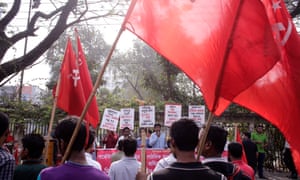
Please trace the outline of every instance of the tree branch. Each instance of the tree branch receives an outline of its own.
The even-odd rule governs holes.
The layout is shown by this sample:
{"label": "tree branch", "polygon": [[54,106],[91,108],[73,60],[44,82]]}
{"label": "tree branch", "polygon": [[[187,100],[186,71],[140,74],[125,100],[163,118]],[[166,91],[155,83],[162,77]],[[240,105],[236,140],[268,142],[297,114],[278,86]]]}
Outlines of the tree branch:
{"label": "tree branch", "polygon": [[290,14],[292,18],[296,17],[299,13],[300,15],[300,0],[298,0],[297,6],[296,7]]}
{"label": "tree branch", "polygon": [[12,8],[10,10],[3,19],[0,20],[0,31],[2,31],[2,33],[5,29],[5,28],[16,15],[19,11],[21,3],[21,0],[14,0],[14,2]]}

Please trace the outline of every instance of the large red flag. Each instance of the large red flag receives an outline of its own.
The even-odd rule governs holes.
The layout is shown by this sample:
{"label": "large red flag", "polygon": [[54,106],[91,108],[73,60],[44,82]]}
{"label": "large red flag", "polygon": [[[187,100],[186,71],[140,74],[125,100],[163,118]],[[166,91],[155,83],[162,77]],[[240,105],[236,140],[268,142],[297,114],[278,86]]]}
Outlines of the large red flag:
{"label": "large red flag", "polygon": [[248,89],[235,98],[234,101],[254,111],[264,117],[278,128],[279,128],[292,147],[294,160],[299,172],[300,170],[300,142],[299,140],[300,120],[300,52],[298,48],[300,47],[300,40],[298,35],[283,1],[279,0],[276,1],[272,0],[263,0],[269,17],[274,29],[275,35],[280,44],[281,48],[282,58],[264,77],[260,79]]}
{"label": "large red flag", "polygon": [[[86,103],[87,99],[91,93],[92,85],[91,79],[89,73],[82,49],[78,38],[78,43],[79,58],[76,62],[76,57],[73,50],[71,41],[72,40],[68,39],[67,46],[65,51],[64,60],[63,60],[60,72],[61,73],[60,86],[57,102],[57,106],[65,111],[70,115],[75,115],[80,116]],[[99,118],[99,113],[95,97],[94,97],[93,101],[88,110],[84,119],[88,122],[94,127],[98,126]]]}
{"label": "large red flag", "polygon": [[138,0],[132,12],[127,21],[126,28],[133,32],[188,75],[200,88],[202,92],[208,108],[217,115],[221,114],[233,98],[252,84],[259,78],[269,71],[280,58],[277,46],[273,38],[271,27],[265,12],[263,4],[258,0],[245,1],[233,0],[213,0],[209,1],[175,0],[154,1],[146,0]]}

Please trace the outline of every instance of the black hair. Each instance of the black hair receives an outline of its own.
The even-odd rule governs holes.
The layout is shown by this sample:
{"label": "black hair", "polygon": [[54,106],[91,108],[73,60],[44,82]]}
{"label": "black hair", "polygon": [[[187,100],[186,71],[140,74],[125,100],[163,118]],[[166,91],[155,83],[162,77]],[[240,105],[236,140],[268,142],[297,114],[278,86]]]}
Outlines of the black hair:
{"label": "black hair", "polygon": [[243,148],[241,144],[236,142],[233,142],[229,144],[228,147],[228,151],[231,156],[237,159],[240,159],[242,156],[242,152]]}
{"label": "black hair", "polygon": [[87,145],[85,149],[87,149],[91,147],[92,147],[93,144],[95,140],[95,132],[91,130],[89,132],[89,136]]}
{"label": "black hair", "polygon": [[121,139],[118,141],[117,148],[119,151],[123,151],[124,143],[124,139]]}
{"label": "black hair", "polygon": [[176,147],[180,150],[185,151],[194,151],[198,143],[198,139],[199,129],[194,120],[192,120],[187,118],[183,118],[175,122],[171,125],[170,131],[170,135],[172,139],[174,139]]}
{"label": "black hair", "polygon": [[9,119],[7,115],[5,113],[1,112],[0,113],[0,137],[2,137],[9,127]]}
{"label": "black hair", "polygon": [[133,138],[126,138],[128,139],[124,139],[123,142],[123,148],[125,156],[134,156],[135,153],[137,149],[137,141]]}
{"label": "black hair", "polygon": [[28,154],[29,158],[33,158],[36,159],[41,158],[43,151],[43,150],[45,147],[45,141],[43,137],[39,134],[28,134],[24,136],[21,141],[22,141],[23,148],[28,150]]}
{"label": "black hair", "polygon": [[158,126],[159,127],[161,127],[161,124],[157,123],[155,125],[154,123],[154,128]]}
{"label": "black hair", "polygon": [[[78,117],[72,116],[68,116],[60,122],[57,126],[55,130],[55,136],[58,140],[62,139],[66,144],[66,146],[69,142],[73,134],[76,124],[79,119]],[[84,149],[84,147],[86,136],[86,128],[84,124],[82,123],[80,126],[77,136],[75,140],[71,149],[73,150],[71,151],[80,151]]]}
{"label": "black hair", "polygon": [[251,133],[247,132],[243,132],[244,135],[250,139],[251,137]]}
{"label": "black hair", "polygon": [[216,126],[210,126],[209,130],[207,135],[206,142],[209,141],[211,142],[213,146],[217,153],[221,153],[225,150],[224,149],[227,139],[228,132],[224,129],[220,127]]}
{"label": "black hair", "polygon": [[126,130],[130,130],[130,128],[129,127],[125,127],[122,129],[122,133],[123,132]]}

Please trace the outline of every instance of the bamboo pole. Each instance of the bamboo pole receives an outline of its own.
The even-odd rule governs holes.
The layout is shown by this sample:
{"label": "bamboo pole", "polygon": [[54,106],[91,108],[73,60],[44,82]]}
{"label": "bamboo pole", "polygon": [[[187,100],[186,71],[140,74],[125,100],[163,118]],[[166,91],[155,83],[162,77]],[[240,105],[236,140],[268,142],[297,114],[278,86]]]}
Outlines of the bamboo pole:
{"label": "bamboo pole", "polygon": [[46,144],[44,164],[50,165],[49,161],[48,156],[49,151],[48,147],[49,149],[49,145],[52,129],[54,120],[56,109],[57,104],[57,100],[60,89],[60,75],[59,75],[57,84],[55,94],[54,100],[52,108],[51,116],[49,124],[48,131],[46,138]]}
{"label": "bamboo pole", "polygon": [[238,20],[242,6],[244,2],[244,0],[240,0],[240,2],[237,8],[237,12],[233,22],[232,28],[227,43],[227,47],[223,57],[222,68],[219,74],[217,81],[215,93],[215,98],[213,103],[212,110],[209,114],[208,120],[206,126],[200,139],[199,140],[198,146],[197,149],[197,159],[198,161],[203,150],[207,135],[213,119],[213,113],[211,112],[215,112],[218,102],[217,103],[217,98],[220,97],[220,93],[221,85],[223,80],[222,76],[223,76],[225,70],[224,68],[227,63],[230,52],[232,46],[233,36],[235,32]]}
{"label": "bamboo pole", "polygon": [[113,53],[119,40],[122,33],[125,29],[125,25],[127,22],[128,18],[130,15],[135,5],[137,0],[133,0],[131,3],[121,27],[113,44],[105,61],[97,77],[97,79],[90,95],[86,103],[79,119],[77,122],[77,123],[72,136],[66,150],[64,155],[62,159],[62,163],[63,162],[67,159],[70,154],[71,149],[79,131],[80,127],[84,117],[85,116],[90,105],[94,96],[95,96],[96,92],[99,87],[104,73],[111,59]]}
{"label": "bamboo pole", "polygon": [[141,147],[141,172],[146,173],[146,134],[145,129],[142,129],[141,132],[141,139],[142,137],[141,145],[142,149]]}

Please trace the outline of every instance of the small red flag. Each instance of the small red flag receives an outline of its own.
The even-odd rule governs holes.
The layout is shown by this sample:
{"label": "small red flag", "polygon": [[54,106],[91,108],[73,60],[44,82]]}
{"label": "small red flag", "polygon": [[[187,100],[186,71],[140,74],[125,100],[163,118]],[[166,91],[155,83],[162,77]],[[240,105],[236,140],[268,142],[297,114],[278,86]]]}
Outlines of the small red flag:
{"label": "small red flag", "polygon": [[277,46],[273,38],[272,30],[265,12],[263,4],[258,0],[245,1],[233,0],[189,1],[167,0],[169,1],[143,0],[138,0],[126,23],[126,28],[142,39],[158,52],[164,56],[183,71],[199,86],[208,107],[215,115],[220,115],[233,99],[237,95],[250,86],[259,78],[269,71],[280,58]]}
{"label": "small red flag", "polygon": [[[243,146],[242,141],[239,129],[236,125],[235,130],[235,141],[239,143]],[[245,153],[244,146],[243,148],[242,157],[242,162],[243,160],[246,164],[247,162],[247,158]]]}
{"label": "small red flag", "polygon": [[[76,57],[73,50],[71,41],[72,40],[68,39],[67,45],[65,53],[60,72],[61,73],[60,86],[57,102],[57,106],[65,111],[70,115],[75,115],[80,116],[82,112],[88,98],[91,92],[92,87],[92,83],[86,63],[82,50],[81,45],[77,48],[80,49],[79,61],[76,61]],[[99,114],[95,96],[93,101],[89,108],[87,114],[86,112],[85,120],[89,123],[94,127],[98,126],[99,118]]]}

